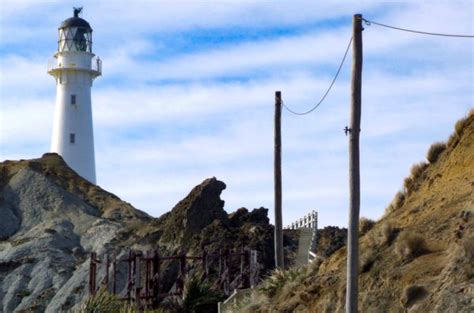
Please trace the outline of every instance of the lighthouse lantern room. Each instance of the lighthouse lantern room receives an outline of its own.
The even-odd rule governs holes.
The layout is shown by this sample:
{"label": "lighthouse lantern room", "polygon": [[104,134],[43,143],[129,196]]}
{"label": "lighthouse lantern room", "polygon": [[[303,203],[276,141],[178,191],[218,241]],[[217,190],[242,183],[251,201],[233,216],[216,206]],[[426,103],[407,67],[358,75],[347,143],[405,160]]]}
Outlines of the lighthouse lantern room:
{"label": "lighthouse lantern room", "polygon": [[102,74],[101,60],[92,53],[92,29],[87,21],[79,17],[82,8],[74,8],[74,16],[63,21],[58,28],[59,33],[58,50],[48,65],[48,73],[56,79],[56,100],[54,116],[51,151],[60,154],[69,166],[86,179],[95,184],[96,182],[93,128],[91,97],[91,89],[94,79]]}

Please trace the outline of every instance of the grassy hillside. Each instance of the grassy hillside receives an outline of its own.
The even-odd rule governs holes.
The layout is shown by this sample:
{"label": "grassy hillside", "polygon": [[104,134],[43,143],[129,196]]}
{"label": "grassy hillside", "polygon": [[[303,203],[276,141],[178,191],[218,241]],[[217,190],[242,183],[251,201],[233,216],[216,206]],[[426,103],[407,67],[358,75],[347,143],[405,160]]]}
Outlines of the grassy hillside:
{"label": "grassy hillside", "polygon": [[[397,194],[381,219],[375,223],[363,221],[360,242],[360,280],[359,311],[364,312],[474,312],[474,111],[457,123],[453,134],[446,143],[435,143],[427,154],[428,163],[414,164],[410,176],[404,180],[404,190]],[[263,282],[258,291],[254,293],[252,303],[243,311],[254,312],[344,312],[346,272],[346,248],[342,247],[327,259],[321,259],[306,268],[277,273]]]}

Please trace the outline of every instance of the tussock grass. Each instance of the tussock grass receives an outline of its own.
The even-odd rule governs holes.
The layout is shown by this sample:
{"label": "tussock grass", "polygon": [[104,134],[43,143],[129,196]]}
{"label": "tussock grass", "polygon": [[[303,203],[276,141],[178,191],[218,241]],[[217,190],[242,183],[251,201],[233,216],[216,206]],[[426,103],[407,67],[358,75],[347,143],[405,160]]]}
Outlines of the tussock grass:
{"label": "tussock grass", "polygon": [[397,210],[401,208],[403,205],[405,201],[406,196],[404,191],[398,191],[391,203],[388,206],[385,210],[385,214],[388,214]]}
{"label": "tussock grass", "polygon": [[410,232],[412,231],[404,230],[398,237],[395,248],[395,252],[397,253],[400,258],[410,260],[419,256],[427,252],[428,251],[425,239],[421,236],[417,234]]}
{"label": "tussock grass", "polygon": [[403,292],[403,295],[401,301],[402,306],[406,309],[410,308],[412,306],[417,302],[421,300],[427,296],[428,294],[427,290],[424,287],[416,285],[413,285],[406,287]]}
{"label": "tussock grass", "polygon": [[474,263],[474,235],[463,237],[462,244],[464,255],[467,261],[473,261]]}
{"label": "tussock grass", "polygon": [[387,222],[385,223],[384,223],[381,229],[382,239],[383,237],[383,242],[387,244],[391,244],[395,238],[398,232],[398,231],[391,223]]}
{"label": "tussock grass", "polygon": [[241,310],[242,313],[250,313],[261,312],[260,308],[264,307],[268,308],[270,304],[269,302],[269,298],[265,295],[255,290],[251,295],[250,303],[245,306]]}
{"label": "tussock grass", "polygon": [[361,217],[359,221],[359,235],[361,236],[365,234],[370,230],[372,229],[375,224],[375,221],[368,218],[362,217]]}
{"label": "tussock grass", "polygon": [[82,304],[79,309],[74,312],[77,313],[95,313],[99,312],[108,313],[130,313],[135,312],[133,308],[122,301],[116,296],[108,293],[107,289],[100,289],[95,295],[88,298]]}
{"label": "tussock grass", "polygon": [[427,160],[432,164],[436,162],[444,151],[445,151],[446,147],[446,144],[443,142],[439,142],[432,144],[429,149],[426,156]]}
{"label": "tussock grass", "polygon": [[294,267],[287,270],[275,269],[269,277],[263,281],[261,285],[258,290],[265,295],[269,297],[273,297],[274,296],[281,291],[282,287],[286,284],[303,278],[307,271],[307,267]]}
{"label": "tussock grass", "polygon": [[404,179],[404,187],[405,193],[409,194],[415,190],[417,180],[421,178],[429,165],[425,162],[421,162],[413,165],[410,170],[410,175]]}
{"label": "tussock grass", "polygon": [[186,312],[212,312],[215,307],[216,307],[218,302],[225,300],[226,297],[223,294],[212,289],[210,285],[207,283],[200,282],[197,278],[193,277],[185,281],[185,296],[183,302],[183,310]]}
{"label": "tussock grass", "polygon": [[465,128],[468,123],[469,119],[474,116],[474,109],[471,109],[466,116],[466,117],[462,118],[456,122],[454,129],[454,131],[449,138],[447,144],[449,146],[453,145],[457,143],[461,137]]}
{"label": "tussock grass", "polygon": [[468,119],[467,117],[465,118],[463,118],[457,121],[455,125],[455,135],[459,137],[461,136],[464,128]]}
{"label": "tussock grass", "polygon": [[463,270],[465,275],[467,279],[471,280],[474,276],[474,235],[470,235],[463,238],[462,243],[462,256]]}
{"label": "tussock grass", "polygon": [[416,179],[422,175],[429,165],[425,162],[420,162],[415,164],[411,167],[411,168],[410,172],[412,177]]}
{"label": "tussock grass", "polygon": [[409,176],[404,179],[403,185],[405,193],[410,194],[413,188],[414,182],[414,181],[412,176]]}
{"label": "tussock grass", "polygon": [[259,287],[255,289],[251,296],[250,302],[239,312],[251,313],[258,312],[280,312],[273,305],[273,301],[282,302],[280,308],[284,312],[294,312],[298,308],[305,305],[301,302],[308,302],[311,298],[310,294],[299,287],[306,284],[305,279],[316,275],[320,265],[323,260],[319,258],[306,266],[298,267],[293,267],[287,270],[275,269],[265,280],[260,283]]}
{"label": "tussock grass", "polygon": [[398,233],[398,229],[393,226],[391,222],[385,221],[378,229],[377,227],[377,231],[373,232],[370,233],[369,240],[371,243],[371,245],[391,245],[391,244],[396,237]]}
{"label": "tussock grass", "polygon": [[376,254],[372,247],[368,247],[368,250],[362,253],[361,257],[360,258],[360,269],[361,273],[365,273],[369,271],[372,267],[376,259]]}
{"label": "tussock grass", "polygon": [[[209,285],[201,283],[196,279],[190,277],[185,284],[185,295],[183,301],[176,301],[176,297],[168,297],[160,305],[160,309],[140,311],[146,313],[158,313],[165,312],[169,313],[188,312],[212,312],[217,306],[217,302],[221,301],[225,299],[223,295],[211,289]],[[105,288],[98,290],[97,294],[86,299],[77,310],[71,312],[75,313],[138,313],[137,307],[119,299],[116,295],[110,294]]]}

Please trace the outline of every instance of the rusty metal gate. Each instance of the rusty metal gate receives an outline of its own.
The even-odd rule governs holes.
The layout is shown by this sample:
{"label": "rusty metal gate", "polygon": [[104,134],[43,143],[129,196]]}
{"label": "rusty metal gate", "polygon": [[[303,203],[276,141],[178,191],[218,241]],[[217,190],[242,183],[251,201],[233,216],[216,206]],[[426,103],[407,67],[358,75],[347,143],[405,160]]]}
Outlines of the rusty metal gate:
{"label": "rusty metal gate", "polygon": [[[95,295],[100,288],[104,288],[121,299],[133,303],[139,308],[155,308],[166,297],[173,296],[184,297],[185,281],[189,273],[188,263],[193,263],[195,269],[201,267],[204,281],[209,281],[209,272],[212,267],[218,275],[213,281],[227,297],[231,292],[231,283],[238,289],[244,289],[255,285],[257,281],[259,268],[257,261],[257,251],[245,248],[235,251],[228,249],[220,249],[213,253],[208,253],[204,248],[200,256],[191,256],[184,253],[179,255],[169,256],[160,255],[158,250],[150,251],[130,250],[126,256],[118,257],[114,254],[104,253],[99,256],[93,251],[90,256],[89,283],[89,295]],[[162,264],[167,261],[179,263],[179,274],[172,283],[173,288],[169,290],[163,290]],[[127,272],[125,288],[117,291],[118,268],[121,263],[126,263]],[[238,263],[240,258],[240,266],[233,278],[231,272],[231,262]],[[98,274],[102,277],[98,280]]]}

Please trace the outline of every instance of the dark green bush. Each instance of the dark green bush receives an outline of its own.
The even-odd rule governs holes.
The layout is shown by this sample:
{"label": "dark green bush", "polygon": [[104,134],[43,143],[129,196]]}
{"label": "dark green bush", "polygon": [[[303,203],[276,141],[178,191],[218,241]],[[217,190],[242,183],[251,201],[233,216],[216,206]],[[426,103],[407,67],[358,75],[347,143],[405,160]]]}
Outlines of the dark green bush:
{"label": "dark green bush", "polygon": [[210,312],[208,313],[217,312],[217,302],[225,300],[225,296],[223,294],[212,289],[209,284],[202,282],[195,278],[192,278],[187,281],[185,289],[186,290],[183,302],[183,308],[185,312]]}

